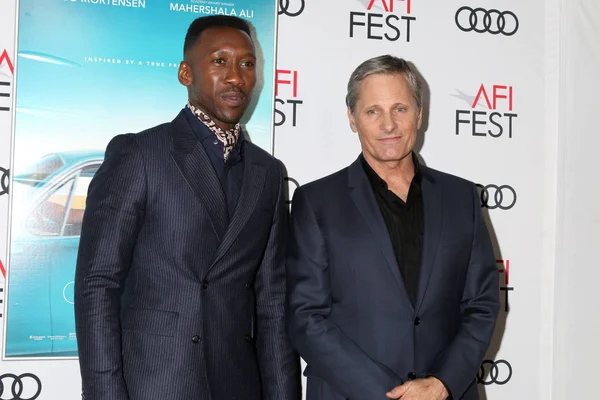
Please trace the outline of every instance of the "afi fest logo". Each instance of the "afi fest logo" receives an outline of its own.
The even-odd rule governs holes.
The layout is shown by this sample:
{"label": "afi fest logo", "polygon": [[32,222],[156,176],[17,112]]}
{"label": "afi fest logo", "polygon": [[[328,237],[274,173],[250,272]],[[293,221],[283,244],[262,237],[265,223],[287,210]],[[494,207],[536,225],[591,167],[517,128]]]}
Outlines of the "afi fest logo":
{"label": "afi fest logo", "polygon": [[[2,259],[0,259],[0,274],[1,278],[0,281],[3,285],[6,279],[6,270],[2,262]],[[4,298],[4,290],[2,286],[0,284],[0,319],[3,316],[2,311],[4,308],[3,304]],[[1,389],[0,392],[1,394]]]}
{"label": "afi fest logo", "polygon": [[513,86],[497,84],[487,85],[482,83],[479,87],[475,96],[473,97],[457,90],[458,94],[451,95],[466,102],[470,107],[470,109],[460,109],[456,110],[456,114],[455,135],[471,135],[471,136],[496,138],[504,137],[509,139],[513,138],[514,119],[518,118],[518,114],[513,112],[514,102],[514,91]]}
{"label": "afi fest logo", "polygon": [[351,11],[349,21],[350,38],[359,37],[365,37],[371,40],[384,40],[395,42],[402,38],[409,43],[411,39],[411,23],[417,19],[412,14],[412,0],[359,0],[362,5],[366,7],[366,12]]}
{"label": "afi fest logo", "polygon": [[297,70],[290,70],[278,69],[276,72],[275,95],[275,114],[276,112],[275,123],[276,127],[291,123],[292,127],[296,127],[297,123],[297,117],[299,109],[303,102],[298,96],[298,78],[299,74]]}
{"label": "afi fest logo", "polygon": [[11,101],[11,88],[13,77],[14,71],[14,67],[11,59],[6,49],[4,49],[0,55],[0,112],[10,111]]}
{"label": "afi fest logo", "polygon": [[302,14],[305,8],[305,0],[279,0],[279,8],[278,15],[284,15],[290,17],[296,17]]}
{"label": "afi fest logo", "polygon": [[504,292],[504,310],[506,314],[510,311],[509,298],[509,292],[514,291],[514,287],[510,287],[510,260],[506,259],[497,259],[496,262],[500,274],[504,274],[504,279],[505,280],[501,281],[500,291]]}

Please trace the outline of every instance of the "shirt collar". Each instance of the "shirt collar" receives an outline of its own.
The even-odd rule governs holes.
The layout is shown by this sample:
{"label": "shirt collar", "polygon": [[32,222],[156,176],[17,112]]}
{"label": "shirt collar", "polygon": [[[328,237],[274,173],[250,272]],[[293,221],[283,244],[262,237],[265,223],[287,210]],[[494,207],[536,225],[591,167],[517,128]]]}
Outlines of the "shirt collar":
{"label": "shirt collar", "polygon": [[[197,136],[200,142],[204,142],[210,140],[212,145],[214,140],[218,140],[215,135],[206,125],[202,123],[192,111],[187,106],[183,108],[184,114],[188,120],[194,132]],[[230,155],[226,164],[231,165],[235,164],[241,160],[243,155],[243,143],[245,140],[245,135],[242,129],[240,128],[239,137]],[[223,150],[223,143],[219,141],[217,145]]]}
{"label": "shirt collar", "polygon": [[[388,192],[388,186],[386,182],[375,172],[365,159],[363,154],[361,153],[359,157],[364,170],[374,190],[379,191]],[[411,183],[410,191],[414,189],[413,188],[420,192],[422,176],[420,163],[414,152],[411,152],[411,157],[413,162],[415,174]]]}

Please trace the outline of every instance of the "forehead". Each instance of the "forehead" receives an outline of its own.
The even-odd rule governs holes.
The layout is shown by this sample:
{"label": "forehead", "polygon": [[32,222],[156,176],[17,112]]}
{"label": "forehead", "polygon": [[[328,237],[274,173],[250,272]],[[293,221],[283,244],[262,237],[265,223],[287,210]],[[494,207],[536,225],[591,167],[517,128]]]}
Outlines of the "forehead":
{"label": "forehead", "polygon": [[254,53],[254,45],[249,35],[239,29],[231,27],[211,27],[206,29],[200,34],[193,47],[193,51],[203,53],[209,52],[210,53],[221,50],[236,50]]}
{"label": "forehead", "polygon": [[406,102],[415,99],[405,74],[401,73],[386,74],[381,73],[369,75],[360,82],[358,94],[358,101],[364,100],[369,102],[390,100]]}

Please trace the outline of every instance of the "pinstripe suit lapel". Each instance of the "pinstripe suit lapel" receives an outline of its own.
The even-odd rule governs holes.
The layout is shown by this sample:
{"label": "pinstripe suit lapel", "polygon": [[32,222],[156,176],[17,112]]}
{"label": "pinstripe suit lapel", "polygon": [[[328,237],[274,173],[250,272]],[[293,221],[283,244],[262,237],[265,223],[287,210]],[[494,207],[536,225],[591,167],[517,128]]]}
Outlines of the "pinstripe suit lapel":
{"label": "pinstripe suit lapel", "polygon": [[219,239],[223,238],[227,228],[228,219],[226,198],[216,173],[207,154],[186,119],[182,111],[172,123],[173,148],[171,155],[183,177],[199,198],[208,211],[208,215],[215,233]]}
{"label": "pinstripe suit lapel", "polygon": [[246,224],[256,206],[265,183],[266,169],[264,166],[257,163],[254,154],[255,149],[248,145],[244,150],[244,171],[241,192],[233,216],[217,251],[211,268],[222,258],[231,246]]}

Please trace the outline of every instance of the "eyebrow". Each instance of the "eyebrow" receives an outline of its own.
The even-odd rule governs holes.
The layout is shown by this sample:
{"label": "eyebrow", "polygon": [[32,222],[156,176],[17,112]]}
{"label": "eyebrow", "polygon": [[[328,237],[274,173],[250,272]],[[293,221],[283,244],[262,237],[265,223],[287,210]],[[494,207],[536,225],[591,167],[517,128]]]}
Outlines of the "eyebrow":
{"label": "eyebrow", "polygon": [[[394,107],[401,106],[406,107],[410,107],[410,104],[408,103],[402,102],[398,102],[391,105]],[[381,105],[377,104],[372,104],[370,105],[364,107],[366,108],[386,108]]]}
{"label": "eyebrow", "polygon": [[[223,49],[218,49],[213,51],[209,54],[229,53],[230,53],[230,51]],[[251,52],[248,52],[241,57],[251,57],[256,58],[256,57],[255,53]]]}

